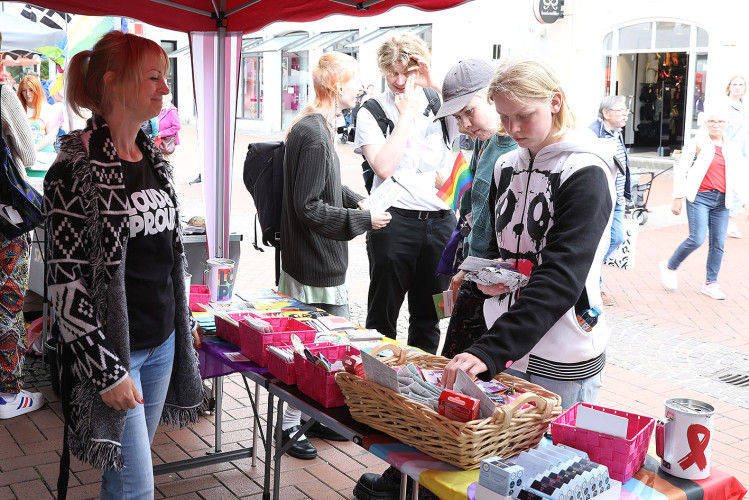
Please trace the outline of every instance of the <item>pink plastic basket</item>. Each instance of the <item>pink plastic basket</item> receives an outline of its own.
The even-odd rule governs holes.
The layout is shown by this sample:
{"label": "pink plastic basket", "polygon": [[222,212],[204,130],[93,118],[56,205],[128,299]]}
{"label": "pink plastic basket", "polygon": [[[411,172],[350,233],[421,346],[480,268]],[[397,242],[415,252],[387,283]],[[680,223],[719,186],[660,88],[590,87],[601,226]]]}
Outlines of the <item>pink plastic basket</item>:
{"label": "pink plastic basket", "polygon": [[205,309],[197,304],[207,304],[210,300],[210,291],[208,287],[204,285],[191,285],[190,289],[189,306],[191,311],[196,312],[201,312],[205,310]]}
{"label": "pink plastic basket", "polygon": [[[267,358],[269,372],[284,383],[288,385],[297,385],[296,364],[294,361],[288,362],[278,356],[268,353]],[[336,345],[328,342],[309,344],[306,346],[314,355],[322,350],[324,355],[327,357],[325,348]],[[271,345],[284,346],[288,347],[291,344],[281,343],[272,343]]]}
{"label": "pink plastic basket", "polygon": [[[554,444],[563,444],[578,449],[587,453],[591,461],[608,466],[610,477],[622,482],[628,481],[644,464],[655,423],[654,418],[585,403],[577,403],[551,422],[551,431]],[[610,414],[627,418],[628,424],[626,439],[576,427],[577,409],[581,405]]]}
{"label": "pink plastic basket", "polygon": [[[330,373],[324,368],[316,365],[307,360],[304,356],[294,353],[295,360],[294,364],[296,371],[297,385],[300,391],[309,396],[327,408],[346,405],[345,399],[335,379],[335,373]],[[331,362],[342,360],[346,353],[359,355],[360,351],[352,346],[343,344],[337,344],[325,347],[318,350]]]}
{"label": "pink plastic basket", "polygon": [[305,343],[310,343],[314,342],[316,332],[314,329],[295,319],[283,317],[284,318],[264,318],[273,328],[273,333],[262,333],[254,329],[245,321],[240,321],[239,330],[241,349],[242,353],[261,367],[268,367],[268,362],[267,345],[274,343],[291,343],[291,335],[296,334]]}
{"label": "pink plastic basket", "polygon": [[[219,316],[215,316],[215,320],[216,334],[226,341],[240,347],[240,339],[239,326],[235,326]],[[237,313],[231,313],[227,315],[234,320],[241,323],[244,317],[248,315],[248,312],[241,312]]]}

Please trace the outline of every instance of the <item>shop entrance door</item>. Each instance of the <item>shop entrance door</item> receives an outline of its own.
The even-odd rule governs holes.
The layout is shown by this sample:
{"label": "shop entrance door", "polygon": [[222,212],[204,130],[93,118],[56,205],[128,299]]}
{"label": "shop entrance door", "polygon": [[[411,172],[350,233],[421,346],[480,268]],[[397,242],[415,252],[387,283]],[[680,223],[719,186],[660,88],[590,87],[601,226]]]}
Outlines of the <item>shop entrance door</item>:
{"label": "shop entrance door", "polygon": [[687,52],[657,52],[653,53],[623,54],[618,57],[618,72],[621,77],[619,93],[634,96],[631,108],[633,112],[628,140],[634,152],[657,150],[659,156],[668,156],[672,150],[681,148],[685,137],[685,117],[687,109],[688,67],[689,58]]}

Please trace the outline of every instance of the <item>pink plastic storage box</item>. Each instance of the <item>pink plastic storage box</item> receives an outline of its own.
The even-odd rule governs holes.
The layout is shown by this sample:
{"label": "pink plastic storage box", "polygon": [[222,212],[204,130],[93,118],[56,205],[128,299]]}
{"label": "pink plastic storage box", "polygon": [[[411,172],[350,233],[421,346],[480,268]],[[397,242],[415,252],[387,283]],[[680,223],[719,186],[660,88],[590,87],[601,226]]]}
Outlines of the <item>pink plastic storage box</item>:
{"label": "pink plastic storage box", "polygon": [[239,333],[241,340],[241,352],[261,367],[268,367],[267,355],[267,345],[274,343],[284,343],[291,344],[291,335],[296,334],[303,343],[313,343],[315,338],[316,332],[314,329],[295,319],[283,317],[284,318],[262,318],[273,327],[273,332],[269,333],[262,333],[254,329],[245,321],[241,321],[239,327]]}
{"label": "pink plastic storage box", "polygon": [[[644,464],[655,423],[654,418],[585,403],[577,403],[554,420],[551,424],[551,431],[554,444],[563,444],[578,449],[587,453],[591,461],[608,466],[610,477],[623,483],[629,480]],[[628,424],[626,439],[576,427],[577,409],[581,405],[610,414],[627,418]]]}
{"label": "pink plastic storage box", "polygon": [[205,310],[205,309],[197,304],[207,304],[210,300],[210,291],[208,287],[204,285],[191,285],[190,287],[189,306],[191,311],[196,312],[201,312]]}
{"label": "pink plastic storage box", "polygon": [[[295,362],[288,362],[273,354],[268,353],[267,357],[268,363],[268,368],[270,373],[284,383],[288,385],[297,385],[297,380]],[[325,349],[336,344],[326,342],[309,344],[306,346],[314,355],[322,350],[323,354],[327,357]],[[291,345],[283,343],[277,345],[277,343],[270,344],[279,347],[291,347]]]}
{"label": "pink plastic storage box", "polygon": [[[226,341],[240,347],[240,339],[239,326],[235,326],[219,316],[215,316],[215,320],[216,334]],[[241,324],[241,323],[245,316],[250,314],[247,312],[240,312],[236,313],[231,313],[226,315]]]}
{"label": "pink plastic storage box", "polygon": [[[296,371],[297,385],[300,391],[309,396],[327,408],[347,405],[345,399],[335,379],[336,372],[328,372],[325,368],[316,365],[309,361],[304,356],[294,353],[295,360],[294,364]],[[337,344],[328,347],[324,347],[319,350],[331,363],[342,360],[346,353],[359,355],[360,351],[353,346],[342,344]]]}

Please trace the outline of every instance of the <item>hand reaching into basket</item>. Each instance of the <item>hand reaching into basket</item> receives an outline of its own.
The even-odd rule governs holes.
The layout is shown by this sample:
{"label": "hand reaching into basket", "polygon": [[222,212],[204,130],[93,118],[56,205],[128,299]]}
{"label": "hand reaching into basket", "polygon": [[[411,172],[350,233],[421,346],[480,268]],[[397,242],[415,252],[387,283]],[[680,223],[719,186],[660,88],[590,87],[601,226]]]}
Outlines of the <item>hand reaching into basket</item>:
{"label": "hand reaching into basket", "polygon": [[474,355],[467,353],[462,353],[455,356],[445,367],[443,371],[442,382],[443,388],[452,389],[456,379],[458,371],[462,370],[468,374],[472,379],[488,369],[484,362]]}

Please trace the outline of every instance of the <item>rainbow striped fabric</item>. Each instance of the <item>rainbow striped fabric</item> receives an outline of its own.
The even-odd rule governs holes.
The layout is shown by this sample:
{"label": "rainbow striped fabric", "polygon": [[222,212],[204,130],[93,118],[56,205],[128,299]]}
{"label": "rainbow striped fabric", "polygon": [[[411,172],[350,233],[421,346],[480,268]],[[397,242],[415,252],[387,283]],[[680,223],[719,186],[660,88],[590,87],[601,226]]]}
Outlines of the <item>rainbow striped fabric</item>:
{"label": "rainbow striped fabric", "polygon": [[471,188],[473,181],[473,177],[471,173],[467,162],[461,151],[456,158],[450,177],[445,182],[436,195],[454,210],[457,210],[461,198],[466,191]]}

